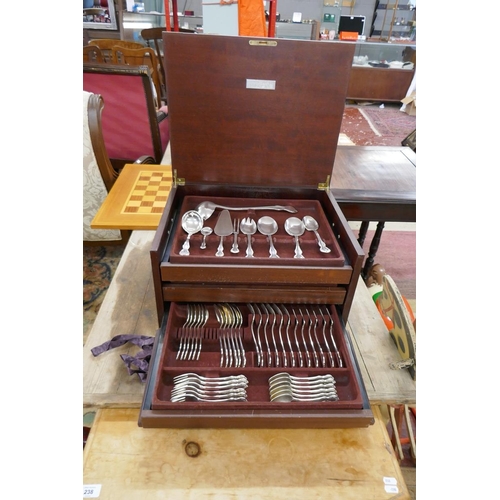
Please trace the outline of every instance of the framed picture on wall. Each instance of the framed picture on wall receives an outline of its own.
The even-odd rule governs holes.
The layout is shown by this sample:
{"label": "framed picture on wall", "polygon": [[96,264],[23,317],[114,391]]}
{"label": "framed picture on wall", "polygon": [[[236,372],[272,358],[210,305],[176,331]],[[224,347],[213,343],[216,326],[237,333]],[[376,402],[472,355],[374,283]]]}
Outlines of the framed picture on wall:
{"label": "framed picture on wall", "polygon": [[83,28],[94,29],[100,29],[117,30],[117,23],[115,9],[113,0],[83,0]]}

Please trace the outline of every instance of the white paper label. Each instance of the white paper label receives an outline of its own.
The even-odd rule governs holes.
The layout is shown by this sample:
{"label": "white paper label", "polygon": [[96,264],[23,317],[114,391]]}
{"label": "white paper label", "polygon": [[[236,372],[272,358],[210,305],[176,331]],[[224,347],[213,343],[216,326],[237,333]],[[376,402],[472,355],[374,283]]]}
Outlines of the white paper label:
{"label": "white paper label", "polygon": [[101,486],[100,484],[94,484],[92,485],[83,485],[83,498],[97,498],[100,496]]}
{"label": "white paper label", "polygon": [[396,478],[392,477],[383,477],[383,480],[384,484],[389,485],[397,485],[397,481]]}
{"label": "white paper label", "polygon": [[388,493],[393,493],[395,494],[399,492],[399,490],[397,486],[391,485],[385,485],[385,491]]}
{"label": "white paper label", "polygon": [[275,90],[276,85],[276,81],[274,80],[269,80],[251,79],[247,79],[246,82],[246,88],[249,89],[273,90]]}

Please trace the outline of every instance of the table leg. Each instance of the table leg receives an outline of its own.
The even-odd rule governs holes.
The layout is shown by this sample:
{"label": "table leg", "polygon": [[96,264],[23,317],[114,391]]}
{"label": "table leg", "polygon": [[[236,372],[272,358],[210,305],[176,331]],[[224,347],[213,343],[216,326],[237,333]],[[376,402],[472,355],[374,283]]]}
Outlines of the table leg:
{"label": "table leg", "polygon": [[369,227],[369,221],[362,221],[361,224],[358,235],[358,243],[362,248],[366,237],[367,231]]}
{"label": "table leg", "polygon": [[368,255],[366,259],[365,264],[362,271],[362,276],[365,281],[367,276],[370,269],[374,263],[374,260],[378,249],[385,223],[384,221],[379,221],[374,236],[371,242]]}

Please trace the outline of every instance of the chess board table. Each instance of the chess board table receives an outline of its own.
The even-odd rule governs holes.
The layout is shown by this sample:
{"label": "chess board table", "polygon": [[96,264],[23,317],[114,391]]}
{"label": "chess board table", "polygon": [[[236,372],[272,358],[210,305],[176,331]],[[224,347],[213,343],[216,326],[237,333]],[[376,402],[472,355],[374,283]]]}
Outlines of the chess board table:
{"label": "chess board table", "polygon": [[91,223],[91,227],[95,229],[110,228],[125,230],[152,230],[156,229],[167,200],[172,183],[172,171],[170,165],[132,164],[126,164],[123,169],[110,192]]}

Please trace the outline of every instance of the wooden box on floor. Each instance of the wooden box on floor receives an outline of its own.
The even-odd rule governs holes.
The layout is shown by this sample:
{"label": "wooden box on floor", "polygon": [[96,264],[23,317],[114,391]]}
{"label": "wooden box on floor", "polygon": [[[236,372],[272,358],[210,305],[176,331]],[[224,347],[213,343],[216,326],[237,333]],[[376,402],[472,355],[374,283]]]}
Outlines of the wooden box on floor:
{"label": "wooden box on floor", "polygon": [[[353,44],[192,34],[164,32],[164,40],[171,141],[173,185],[150,252],[158,315],[161,319],[152,357],[139,422],[142,427],[314,428],[365,427],[374,422],[353,349],[345,329],[364,255],[329,188],[354,49]],[[273,239],[279,258],[269,258],[269,239],[258,232],[251,237],[255,258],[246,258],[247,239],[241,232],[238,236],[239,253],[230,252],[234,235],[224,238],[224,256],[215,256],[221,238],[212,233],[207,238],[206,249],[200,249],[202,237],[199,232],[190,237],[190,255],[180,253],[187,236],[181,226],[181,217],[205,199],[230,208],[231,220],[272,216],[279,224]],[[176,376],[190,371],[206,377],[245,375],[248,381],[245,401],[171,401]],[[334,377],[339,400],[276,402],[270,400],[269,378],[282,371],[300,377],[330,374]],[[321,252],[314,232],[306,231],[299,239],[304,258],[294,258],[295,241],[283,228],[287,217],[311,215],[319,222],[318,232],[331,252]],[[254,208],[263,205],[294,206],[296,213]],[[189,319],[196,306],[207,314],[201,323]],[[203,223],[214,229],[221,208]],[[220,311],[232,311],[232,321],[221,320]]]}

